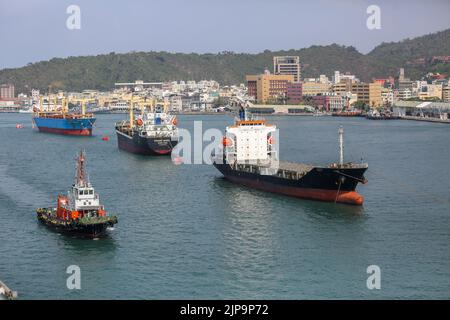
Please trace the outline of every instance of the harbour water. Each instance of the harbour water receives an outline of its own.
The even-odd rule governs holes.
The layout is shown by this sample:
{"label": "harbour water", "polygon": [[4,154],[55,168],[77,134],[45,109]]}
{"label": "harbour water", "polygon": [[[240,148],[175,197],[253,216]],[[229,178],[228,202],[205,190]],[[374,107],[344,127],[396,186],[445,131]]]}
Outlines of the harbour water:
{"label": "harbour water", "polygon": [[[31,116],[26,114],[1,114],[0,122],[0,279],[16,290],[22,299],[198,299],[203,298],[280,299],[316,299],[450,298],[450,181],[448,177],[450,158],[450,131],[448,125],[413,121],[372,121],[361,118],[314,117],[269,117],[280,129],[280,155],[283,160],[320,164],[338,161],[338,128],[341,123],[345,129],[345,160],[368,161],[367,185],[359,185],[358,190],[366,199],[363,207],[308,201],[246,189],[225,181],[213,167],[208,165],[173,165],[169,158],[149,158],[118,151],[114,123],[126,115],[98,115],[93,137],[70,137],[39,133],[31,127]],[[108,211],[118,215],[119,222],[106,239],[84,240],[60,235],[39,224],[35,214],[35,208],[56,204],[56,195],[68,189],[73,182],[75,155],[82,148],[86,149],[90,178]],[[193,129],[194,120],[203,120],[203,128],[223,128],[232,122],[232,117],[219,116],[179,116],[179,127]],[[81,290],[68,290],[66,269],[70,264],[81,267]],[[366,267],[377,264],[381,270],[381,290],[368,290]],[[23,129],[15,129],[17,123],[25,124]],[[110,137],[110,141],[102,141],[103,134]]]}

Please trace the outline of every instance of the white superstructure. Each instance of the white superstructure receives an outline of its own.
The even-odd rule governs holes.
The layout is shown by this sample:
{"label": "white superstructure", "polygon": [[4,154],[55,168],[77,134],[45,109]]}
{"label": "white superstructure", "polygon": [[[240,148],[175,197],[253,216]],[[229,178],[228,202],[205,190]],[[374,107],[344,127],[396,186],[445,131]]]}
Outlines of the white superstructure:
{"label": "white superstructure", "polygon": [[247,119],[243,112],[240,119],[235,122],[235,124],[226,128],[226,135],[223,142],[225,159],[227,163],[248,164],[256,164],[262,166],[277,166],[278,160],[278,131],[275,125],[267,124],[265,120],[255,120]]}

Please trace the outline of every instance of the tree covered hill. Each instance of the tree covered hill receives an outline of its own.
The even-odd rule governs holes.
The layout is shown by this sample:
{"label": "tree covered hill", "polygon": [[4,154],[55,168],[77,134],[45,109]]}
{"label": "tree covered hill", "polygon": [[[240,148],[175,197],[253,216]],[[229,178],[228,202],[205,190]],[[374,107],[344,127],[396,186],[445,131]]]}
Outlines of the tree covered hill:
{"label": "tree covered hill", "polygon": [[431,60],[433,56],[450,55],[450,29],[436,33],[393,43],[383,43],[366,55],[360,53],[355,48],[333,44],[325,46],[314,46],[298,50],[274,51],[266,51],[256,54],[225,52],[210,54],[155,52],[133,52],[122,54],[113,53],[90,56],[59,58],[29,64],[25,67],[0,70],[0,83],[14,82],[17,92],[26,91],[33,88],[47,91],[50,85],[53,90],[62,89],[72,91],[80,91],[84,89],[92,89],[107,90],[113,88],[115,82],[126,82],[141,79],[147,81],[164,81],[214,79],[223,84],[237,84],[245,81],[245,75],[261,73],[266,67],[272,71],[272,57],[276,55],[299,55],[301,59],[303,77],[316,77],[320,74],[332,75],[337,70],[356,74],[362,80],[369,81],[375,77],[384,77],[396,75],[400,67],[405,67],[406,75],[417,79],[427,71],[445,72],[450,73],[450,64]]}

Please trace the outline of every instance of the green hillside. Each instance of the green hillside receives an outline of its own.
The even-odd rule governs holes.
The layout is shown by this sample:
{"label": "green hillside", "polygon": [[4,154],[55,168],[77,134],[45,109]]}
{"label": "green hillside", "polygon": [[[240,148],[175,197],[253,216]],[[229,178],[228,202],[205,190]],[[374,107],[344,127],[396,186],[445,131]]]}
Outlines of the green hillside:
{"label": "green hillside", "polygon": [[[374,77],[385,77],[397,74],[399,67],[405,67],[407,76],[417,78],[427,71],[450,73],[450,64],[431,62],[431,57],[437,55],[450,55],[450,29],[444,31],[394,43],[383,43],[366,55],[361,54],[353,47],[347,47],[334,44],[326,46],[312,46],[301,50],[273,51],[268,50],[257,54],[249,54],[226,52],[215,54],[192,54],[160,52],[134,52],[123,54],[112,53],[94,56],[59,58],[38,62],[19,68],[0,70],[0,83],[13,82],[16,86],[16,92],[26,91],[31,88],[37,88],[46,91],[50,85],[53,90],[61,89],[75,91],[86,89],[94,89],[107,90],[112,88],[115,82],[132,81],[139,79],[148,81],[189,80],[214,79],[223,84],[235,84],[243,82],[246,74],[261,73],[265,67],[272,69],[272,57],[276,55],[300,55],[303,67],[302,72],[304,77],[316,77],[320,74],[332,75],[335,70],[353,73],[366,82]],[[415,64],[413,59],[424,58],[427,63]]]}

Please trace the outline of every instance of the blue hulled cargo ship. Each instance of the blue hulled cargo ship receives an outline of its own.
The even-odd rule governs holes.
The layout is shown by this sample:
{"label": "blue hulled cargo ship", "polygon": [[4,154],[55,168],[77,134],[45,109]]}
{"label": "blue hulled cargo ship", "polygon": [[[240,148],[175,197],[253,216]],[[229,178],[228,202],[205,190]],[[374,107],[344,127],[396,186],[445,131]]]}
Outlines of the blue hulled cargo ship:
{"label": "blue hulled cargo ship", "polygon": [[94,117],[92,113],[86,113],[86,109],[83,102],[81,108],[81,113],[68,112],[67,100],[63,98],[59,107],[56,102],[52,107],[49,101],[45,108],[42,98],[41,100],[39,109],[34,107],[33,122],[40,132],[67,135],[84,136],[88,136],[92,135],[92,130],[96,119]]}
{"label": "blue hulled cargo ship", "polygon": [[84,115],[72,114],[60,115],[62,114],[39,113],[33,117],[33,120],[40,132],[54,133],[57,134],[69,135],[88,136],[92,135],[92,128],[94,123],[96,119],[88,114]]}

